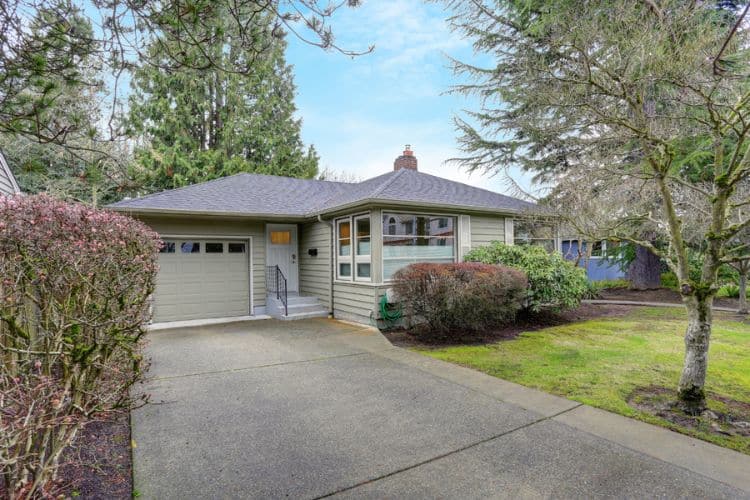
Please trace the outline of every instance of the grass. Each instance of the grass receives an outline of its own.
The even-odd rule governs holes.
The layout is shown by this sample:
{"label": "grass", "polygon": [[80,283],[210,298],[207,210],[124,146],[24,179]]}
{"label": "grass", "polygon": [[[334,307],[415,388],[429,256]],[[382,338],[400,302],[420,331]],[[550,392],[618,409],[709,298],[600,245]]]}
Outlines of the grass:
{"label": "grass", "polygon": [[[637,308],[624,317],[596,319],[524,333],[515,339],[482,346],[462,346],[433,349],[418,349],[424,354],[443,360],[474,368],[494,376],[575,400],[593,406],[662,426],[750,454],[750,437],[718,435],[707,430],[686,428],[631,407],[627,401],[636,389],[649,386],[676,387],[680,374],[684,352],[683,335],[686,321],[684,311],[676,308]],[[715,320],[710,350],[709,368],[706,387],[708,392],[750,404],[750,325],[724,318]],[[709,397],[709,407],[720,411],[723,403]]]}

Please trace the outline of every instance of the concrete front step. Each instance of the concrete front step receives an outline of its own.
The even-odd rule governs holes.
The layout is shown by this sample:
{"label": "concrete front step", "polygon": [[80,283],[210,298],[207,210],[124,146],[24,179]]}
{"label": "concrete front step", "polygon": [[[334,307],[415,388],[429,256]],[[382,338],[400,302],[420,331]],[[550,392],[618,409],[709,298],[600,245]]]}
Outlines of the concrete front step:
{"label": "concrete front step", "polygon": [[301,319],[320,317],[327,317],[329,313],[327,309],[321,305],[316,297],[303,296],[293,295],[288,297],[287,315],[284,315],[284,307],[282,302],[273,295],[267,296],[267,314],[275,318],[286,320]]}
{"label": "concrete front step", "polygon": [[276,319],[285,320],[299,320],[313,318],[319,318],[328,317],[328,311],[322,310],[314,312],[296,313],[293,314],[291,313],[285,316],[283,315],[276,317]]}

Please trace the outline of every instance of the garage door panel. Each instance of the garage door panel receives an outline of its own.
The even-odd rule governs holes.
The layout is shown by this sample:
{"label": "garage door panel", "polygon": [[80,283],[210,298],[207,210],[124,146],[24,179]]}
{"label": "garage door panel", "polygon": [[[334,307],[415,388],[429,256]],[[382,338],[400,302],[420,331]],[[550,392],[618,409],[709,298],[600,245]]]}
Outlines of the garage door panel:
{"label": "garage door panel", "polygon": [[[180,243],[185,240],[166,238],[164,239],[177,242],[175,253],[162,253],[159,257],[160,270],[157,277],[154,310],[154,318],[157,322],[247,315],[250,311],[249,296],[249,275],[248,254],[206,253],[206,240],[189,240],[200,243],[200,253],[180,253]],[[208,240],[213,243],[221,242],[225,251],[228,247],[228,241]]]}

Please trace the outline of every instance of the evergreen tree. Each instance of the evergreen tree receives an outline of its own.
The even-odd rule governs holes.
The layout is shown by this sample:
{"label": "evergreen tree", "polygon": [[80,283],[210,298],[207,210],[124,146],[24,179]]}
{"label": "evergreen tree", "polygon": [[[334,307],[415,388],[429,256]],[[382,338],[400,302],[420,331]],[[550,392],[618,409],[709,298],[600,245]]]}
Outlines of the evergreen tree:
{"label": "evergreen tree", "polygon": [[[286,45],[283,35],[273,28],[273,19],[269,15],[265,24],[249,24],[252,35],[261,49],[249,53],[235,45],[238,27],[237,17],[260,15],[256,12],[232,12],[217,10],[215,17],[204,25],[206,43],[199,47],[183,47],[165,38],[156,38],[149,47],[150,59],[163,60],[165,67],[175,52],[183,51],[182,58],[197,62],[194,66],[166,72],[151,64],[137,69],[132,80],[133,91],[130,101],[130,126],[139,139],[135,154],[136,162],[134,175],[142,180],[144,188],[150,191],[177,187],[243,172],[249,172],[309,178],[317,174],[318,155],[312,147],[305,149],[300,138],[301,121],[295,118],[295,89],[291,67],[285,62],[284,53]],[[225,68],[244,68],[241,72],[226,71]],[[212,60],[211,66],[200,64],[205,59]]]}
{"label": "evergreen tree", "polygon": [[[0,128],[0,148],[25,193],[47,192],[57,197],[98,205],[122,197],[119,193],[128,182],[124,174],[128,154],[125,144],[102,140],[101,135],[103,85],[97,52],[99,45],[89,45],[88,50],[73,51],[65,56],[67,48],[75,37],[90,38],[94,35],[91,23],[82,11],[69,7],[64,14],[54,9],[40,9],[30,24],[38,50],[53,59],[66,59],[67,69],[34,79],[35,85],[27,88],[16,104],[27,108],[26,125],[17,120],[15,127]],[[34,127],[39,134],[26,134],[27,127]],[[12,78],[13,74],[5,74],[4,79]],[[36,106],[40,99],[44,104]]]}

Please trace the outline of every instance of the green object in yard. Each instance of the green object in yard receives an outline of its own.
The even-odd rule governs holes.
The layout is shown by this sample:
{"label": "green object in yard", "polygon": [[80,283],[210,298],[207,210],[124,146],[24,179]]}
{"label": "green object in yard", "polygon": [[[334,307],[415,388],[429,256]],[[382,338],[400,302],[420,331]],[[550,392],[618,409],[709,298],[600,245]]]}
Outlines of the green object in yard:
{"label": "green object in yard", "polygon": [[387,295],[383,294],[380,300],[380,307],[381,319],[385,322],[387,326],[393,326],[397,321],[401,319],[403,315],[402,308],[399,306],[390,306],[388,302]]}

